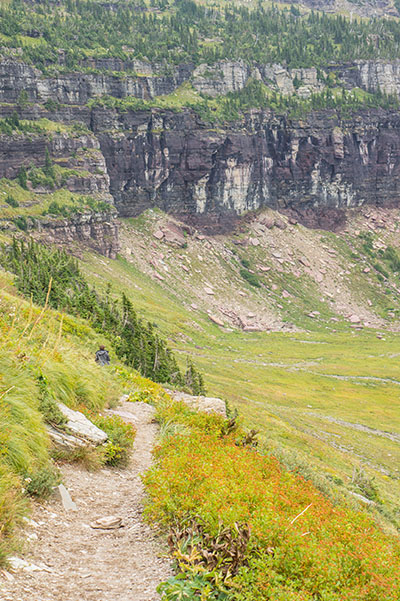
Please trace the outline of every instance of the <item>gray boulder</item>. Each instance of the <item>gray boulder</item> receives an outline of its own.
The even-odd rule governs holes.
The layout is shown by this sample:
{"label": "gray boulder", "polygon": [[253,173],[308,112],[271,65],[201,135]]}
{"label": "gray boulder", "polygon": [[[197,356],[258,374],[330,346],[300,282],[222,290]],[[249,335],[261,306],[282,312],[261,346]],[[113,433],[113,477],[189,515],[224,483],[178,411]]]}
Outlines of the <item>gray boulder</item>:
{"label": "gray boulder", "polygon": [[194,409],[208,413],[215,413],[221,415],[226,419],[226,404],[222,399],[214,397],[199,396],[195,396],[178,391],[165,390],[175,401],[182,401],[190,407]]}
{"label": "gray boulder", "polygon": [[63,430],[56,429],[51,426],[47,427],[49,435],[55,446],[63,449],[70,450],[80,447],[92,445],[97,446],[102,444],[107,441],[108,435],[96,426],[79,411],[75,411],[67,407],[63,403],[58,403],[59,408],[64,415],[68,420]]}

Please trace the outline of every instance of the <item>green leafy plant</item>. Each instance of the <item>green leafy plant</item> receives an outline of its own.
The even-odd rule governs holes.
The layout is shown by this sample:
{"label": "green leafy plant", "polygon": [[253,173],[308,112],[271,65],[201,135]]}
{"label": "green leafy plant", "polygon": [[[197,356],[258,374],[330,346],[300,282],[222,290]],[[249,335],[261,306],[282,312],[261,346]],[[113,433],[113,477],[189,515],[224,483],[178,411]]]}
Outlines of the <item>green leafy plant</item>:
{"label": "green leafy plant", "polygon": [[57,403],[49,389],[47,379],[42,374],[37,378],[39,389],[39,409],[42,413],[46,422],[52,425],[60,428],[64,427],[68,420],[67,419],[59,408]]}
{"label": "green leafy plant", "polygon": [[17,226],[17,228],[25,232],[27,232],[28,228],[28,221],[24,214],[13,219],[13,223]]}
{"label": "green leafy plant", "polygon": [[136,435],[136,431],[133,425],[126,422],[118,416],[108,416],[89,414],[91,421],[108,435],[108,440],[104,448],[104,460],[106,464],[114,466],[120,465],[125,466],[128,461],[130,452]]}
{"label": "green leafy plant", "polygon": [[227,601],[231,598],[225,590],[216,590],[210,581],[213,577],[213,573],[191,573],[187,571],[178,574],[170,578],[165,582],[161,583],[156,589],[162,596],[163,601],[199,601],[203,600],[212,601]]}
{"label": "green leafy plant", "polygon": [[251,272],[244,268],[240,269],[240,274],[244,280],[245,279],[251,286],[259,288],[262,287],[256,274],[251,273]]}
{"label": "green leafy plant", "polygon": [[49,465],[50,466],[45,466],[38,470],[26,472],[23,482],[26,493],[32,496],[45,498],[50,496],[53,491],[52,489],[60,483],[61,479],[59,471],[53,466]]}
{"label": "green leafy plant", "polygon": [[5,198],[5,202],[9,205],[14,208],[16,208],[19,206],[19,202],[11,195],[9,195]]}

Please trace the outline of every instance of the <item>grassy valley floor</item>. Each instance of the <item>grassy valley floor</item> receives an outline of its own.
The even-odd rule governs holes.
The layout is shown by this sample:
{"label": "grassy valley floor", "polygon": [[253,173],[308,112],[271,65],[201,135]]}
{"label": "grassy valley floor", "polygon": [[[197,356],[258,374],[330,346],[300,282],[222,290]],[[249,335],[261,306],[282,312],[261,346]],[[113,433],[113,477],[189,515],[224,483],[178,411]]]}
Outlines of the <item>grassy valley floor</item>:
{"label": "grassy valley floor", "polygon": [[[152,233],[159,228],[160,216],[131,220],[123,238],[123,246],[130,246],[116,262],[87,254],[82,265],[92,281],[101,289],[110,281],[115,291],[125,290],[140,313],[159,327],[183,362],[190,356],[204,373],[209,394],[222,397],[239,410],[247,425],[259,430],[261,442],[267,452],[276,455],[291,469],[311,478],[330,494],[344,496],[349,503],[359,504],[358,494],[365,499],[360,503],[369,510],[375,510],[388,528],[398,525],[400,518],[400,420],[399,413],[400,377],[399,373],[400,339],[396,332],[397,320],[384,318],[389,287],[363,273],[365,257],[349,260],[349,249],[357,240],[343,244],[343,238],[304,230],[295,234],[298,240],[301,234],[304,253],[317,240],[333,253],[325,252],[344,270],[357,270],[354,288],[348,287],[335,297],[314,295],[317,283],[306,269],[299,275],[307,284],[288,301],[284,298],[271,298],[273,283],[278,282],[279,294],[288,278],[281,263],[277,264],[269,248],[240,247],[240,253],[255,265],[271,263],[270,283],[260,289],[252,287],[237,276],[237,265],[223,258],[223,250],[235,248],[229,238],[210,239],[204,248],[204,240],[198,241],[189,236],[182,247],[155,240]],[[234,305],[237,313],[254,315],[260,322],[264,313],[278,331],[242,331],[227,321],[219,325],[212,320],[222,303]],[[355,305],[364,322],[375,322],[376,328],[358,326],[350,323],[348,318]],[[350,300],[347,309],[336,308],[346,294]],[[319,315],[311,318],[304,313],[316,308]],[[269,234],[271,238],[286,235],[280,231]],[[212,287],[214,294],[203,294],[206,286]],[[189,276],[181,265],[188,265],[192,270]],[[374,298],[374,307],[365,301],[367,297]]]}

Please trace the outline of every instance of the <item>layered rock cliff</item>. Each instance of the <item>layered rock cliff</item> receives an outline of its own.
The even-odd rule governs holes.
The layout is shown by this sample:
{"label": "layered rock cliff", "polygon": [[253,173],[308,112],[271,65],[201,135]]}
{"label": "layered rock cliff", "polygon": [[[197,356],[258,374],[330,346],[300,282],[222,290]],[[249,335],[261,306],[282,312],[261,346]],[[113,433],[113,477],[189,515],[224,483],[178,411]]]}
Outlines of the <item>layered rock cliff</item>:
{"label": "layered rock cliff", "polygon": [[[20,61],[17,57],[5,56],[0,61],[0,103],[16,103],[23,92],[31,103],[44,103],[49,100],[65,105],[85,105],[92,99],[104,96],[119,98],[133,97],[146,100],[173,93],[185,82],[190,83],[196,91],[214,97],[243,89],[250,79],[256,79],[280,93],[289,95],[295,92],[300,96],[305,97],[325,89],[329,73],[335,74],[337,83],[349,89],[356,87],[366,91],[380,91],[400,95],[400,60],[388,61],[357,61],[341,64],[327,64],[324,69],[310,68],[287,68],[281,64],[249,64],[242,60],[235,61],[223,60],[212,65],[202,64],[196,67],[190,63],[168,68],[164,65],[133,61],[131,65],[116,59],[107,59],[92,61],[97,69],[61,73],[51,76],[44,76],[42,72],[36,68]],[[131,71],[134,66],[139,72]]]}
{"label": "layered rock cliff", "polygon": [[338,211],[364,204],[391,205],[398,203],[400,198],[400,115],[382,110],[369,111],[342,121],[334,114],[327,111],[312,114],[305,120],[296,122],[284,117],[277,117],[268,112],[254,111],[241,122],[219,130],[207,128],[191,111],[176,114],[165,112],[113,114],[123,131],[105,132],[111,117],[110,112],[97,110],[92,118],[107,165],[111,192],[121,216],[136,215],[149,206],[156,205],[191,222],[211,227],[228,225],[236,217],[263,206],[295,212],[309,224],[331,227],[343,218]]}
{"label": "layered rock cliff", "polygon": [[115,259],[119,250],[119,246],[118,225],[116,219],[117,216],[115,210],[103,213],[81,214],[75,215],[67,219],[56,219],[48,218],[40,220],[38,230],[34,235],[40,239],[44,239],[49,242],[69,246],[76,242],[80,243],[111,259]]}
{"label": "layered rock cliff", "polygon": [[[389,63],[360,61],[350,65],[332,65],[323,74],[315,69],[286,69],[279,65],[249,66],[242,62],[230,63],[225,61],[208,68],[187,66],[176,68],[171,76],[157,74],[162,67],[140,64],[131,66],[142,70],[141,76],[123,77],[111,74],[74,73],[45,78],[34,68],[9,57],[0,66],[0,117],[7,117],[16,109],[20,118],[38,120],[44,117],[63,126],[85,125],[86,131],[73,134],[57,129],[47,136],[24,135],[2,136],[0,151],[0,177],[15,178],[21,166],[44,165],[46,148],[59,166],[77,170],[64,183],[69,191],[96,195],[114,204],[120,216],[134,216],[149,207],[157,206],[189,222],[214,231],[228,227],[241,215],[265,206],[294,213],[307,224],[334,228],[343,222],[343,210],[367,203],[386,206],[398,204],[400,199],[400,117],[397,112],[380,109],[360,111],[344,117],[336,112],[327,110],[310,113],[300,121],[267,110],[250,110],[239,121],[211,126],[203,121],[194,110],[187,108],[174,111],[157,108],[136,111],[87,106],[87,101],[104,94],[120,97],[128,95],[148,97],[172,90],[190,77],[194,88],[211,96],[243,88],[250,78],[267,81],[283,93],[291,94],[295,90],[304,97],[325,87],[330,71],[345,87],[400,94],[400,61]],[[116,255],[117,239],[104,252],[110,256]],[[104,62],[103,68],[128,67],[112,63]],[[20,100],[21,90],[27,91],[28,103]],[[106,227],[105,240],[113,230]],[[59,234],[67,240],[70,233]],[[66,230],[62,224],[56,231]]]}

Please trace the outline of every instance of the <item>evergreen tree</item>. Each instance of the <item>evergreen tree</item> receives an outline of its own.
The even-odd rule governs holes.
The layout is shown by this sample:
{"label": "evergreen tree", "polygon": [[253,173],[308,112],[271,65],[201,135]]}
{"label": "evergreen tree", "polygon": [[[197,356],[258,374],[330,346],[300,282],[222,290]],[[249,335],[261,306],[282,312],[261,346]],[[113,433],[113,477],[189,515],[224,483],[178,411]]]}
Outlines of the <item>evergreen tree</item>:
{"label": "evergreen tree", "polygon": [[52,162],[48,148],[46,146],[45,157],[45,163],[43,169],[44,174],[48,177],[54,180],[55,178],[55,172],[53,162]]}
{"label": "evergreen tree", "polygon": [[[88,320],[94,329],[106,335],[112,342],[117,356],[127,364],[133,367],[145,376],[159,382],[166,382],[180,386],[185,384],[196,394],[204,394],[204,382],[202,376],[190,361],[185,377],[183,377],[173,354],[163,339],[155,333],[153,324],[144,322],[138,317],[131,302],[124,293],[120,299],[112,299],[110,286],[102,297],[88,284],[80,270],[77,261],[63,250],[53,249],[30,240],[28,243],[14,239],[11,246],[3,246],[0,250],[0,264],[16,275],[15,284],[22,294],[40,305],[44,305],[47,297],[50,306]],[[51,288],[49,293],[50,279]]]}
{"label": "evergreen tree", "polygon": [[22,188],[27,189],[28,189],[27,182],[28,178],[27,177],[27,172],[25,166],[21,166],[18,173],[17,178],[19,183]]}

